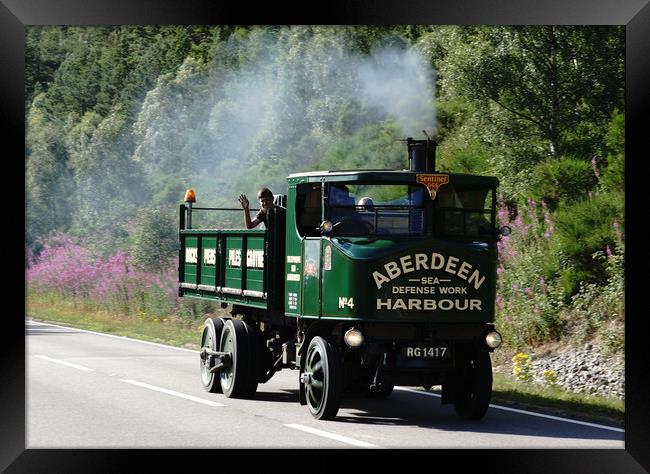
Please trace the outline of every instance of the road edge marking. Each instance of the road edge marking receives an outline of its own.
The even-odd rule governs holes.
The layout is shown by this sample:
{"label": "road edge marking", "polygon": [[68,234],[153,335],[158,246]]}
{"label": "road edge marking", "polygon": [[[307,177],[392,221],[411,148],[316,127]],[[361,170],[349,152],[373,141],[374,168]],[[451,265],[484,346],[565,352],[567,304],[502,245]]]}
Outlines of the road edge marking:
{"label": "road edge marking", "polygon": [[[499,405],[490,404],[489,407],[497,409],[535,416],[554,420],[561,421],[598,428],[608,430],[625,433],[624,429],[575,420],[555,416],[532,412],[524,410],[501,406]],[[440,398],[441,395],[433,393],[421,391],[404,387],[395,387],[396,390],[399,390],[427,396],[431,396]]]}
{"label": "road edge marking", "polygon": [[73,326],[63,326],[55,324],[36,321],[26,319],[26,322],[30,324],[39,324],[67,329],[72,329],[76,331],[89,333],[107,337],[116,338],[116,339],[125,340],[151,345],[174,349],[189,352],[195,353],[199,354],[199,351],[195,350],[148,341],[137,339],[131,338],[127,336],[121,336],[109,334],[83,329],[77,328]]}
{"label": "road edge marking", "polygon": [[215,407],[224,407],[228,405],[226,405],[197,397],[168,389],[148,384],[134,380],[130,379],[120,379],[120,381],[133,385],[159,392],[196,402],[204,404]]}
{"label": "road edge marking", "polygon": [[302,431],[319,436],[342,442],[348,444],[359,447],[368,448],[382,448],[376,445],[340,435],[321,430],[307,426],[298,424],[283,424],[283,426]]}
{"label": "road edge marking", "polygon": [[52,358],[38,354],[33,355],[33,357],[37,358],[42,359],[56,363],[74,368],[80,370],[89,372],[93,372],[96,370],[84,366],[64,361],[57,359]]}

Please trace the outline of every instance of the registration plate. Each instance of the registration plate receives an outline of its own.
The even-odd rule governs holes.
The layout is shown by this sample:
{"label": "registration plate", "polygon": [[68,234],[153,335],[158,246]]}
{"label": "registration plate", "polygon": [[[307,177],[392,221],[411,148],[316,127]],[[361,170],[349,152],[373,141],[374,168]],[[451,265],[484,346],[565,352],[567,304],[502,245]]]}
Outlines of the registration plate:
{"label": "registration plate", "polygon": [[449,346],[445,345],[410,345],[402,347],[402,355],[408,359],[447,359],[451,357],[451,350]]}

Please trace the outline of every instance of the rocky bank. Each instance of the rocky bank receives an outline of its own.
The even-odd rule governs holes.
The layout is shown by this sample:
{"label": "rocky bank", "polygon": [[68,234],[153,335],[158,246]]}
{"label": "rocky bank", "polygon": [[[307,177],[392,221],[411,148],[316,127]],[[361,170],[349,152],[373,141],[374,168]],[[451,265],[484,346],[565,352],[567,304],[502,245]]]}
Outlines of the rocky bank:
{"label": "rocky bank", "polygon": [[[625,369],[623,356],[604,356],[600,348],[592,344],[587,344],[580,349],[568,350],[553,354],[543,354],[530,353],[532,371],[535,383],[547,384],[542,377],[543,370],[552,370],[556,372],[556,385],[575,392],[594,394],[613,397],[624,398],[625,390]],[[508,375],[512,377],[512,363],[495,367],[495,371]]]}

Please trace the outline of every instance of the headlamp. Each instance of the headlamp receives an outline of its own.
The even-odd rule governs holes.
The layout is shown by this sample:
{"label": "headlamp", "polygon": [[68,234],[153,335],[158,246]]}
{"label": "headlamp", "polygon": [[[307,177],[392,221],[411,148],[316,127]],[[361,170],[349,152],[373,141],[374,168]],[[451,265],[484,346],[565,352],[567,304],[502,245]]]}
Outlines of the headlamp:
{"label": "headlamp", "polygon": [[359,329],[351,328],[345,333],[344,338],[344,342],[351,348],[355,348],[361,346],[363,343],[364,339],[363,335]]}

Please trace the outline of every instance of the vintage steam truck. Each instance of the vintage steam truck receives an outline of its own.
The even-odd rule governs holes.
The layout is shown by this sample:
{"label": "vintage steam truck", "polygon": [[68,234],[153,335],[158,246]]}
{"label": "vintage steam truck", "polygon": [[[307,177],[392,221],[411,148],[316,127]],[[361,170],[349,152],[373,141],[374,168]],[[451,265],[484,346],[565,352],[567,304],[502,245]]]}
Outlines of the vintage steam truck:
{"label": "vintage steam truck", "polygon": [[220,301],[223,308],[231,307],[230,317],[209,317],[205,322],[200,343],[200,373],[204,389],[235,398],[253,398],[258,387],[282,369],[295,369],[300,401],[316,419],[334,419],[339,409],[342,395],[350,390],[375,398],[388,397],[396,385],[428,388],[441,385],[441,403],[452,403],[460,418],[482,419],[489,405],[492,389],[490,353],[501,344],[501,335],[494,329],[497,241],[510,230],[495,226],[497,178],[435,171],[435,140],[422,140],[406,139],[410,169],[306,172],[289,175],[287,195],[277,195],[264,229],[192,229],[192,211],[224,209],[195,207],[195,193],[189,189],[180,207],[179,296]]}

